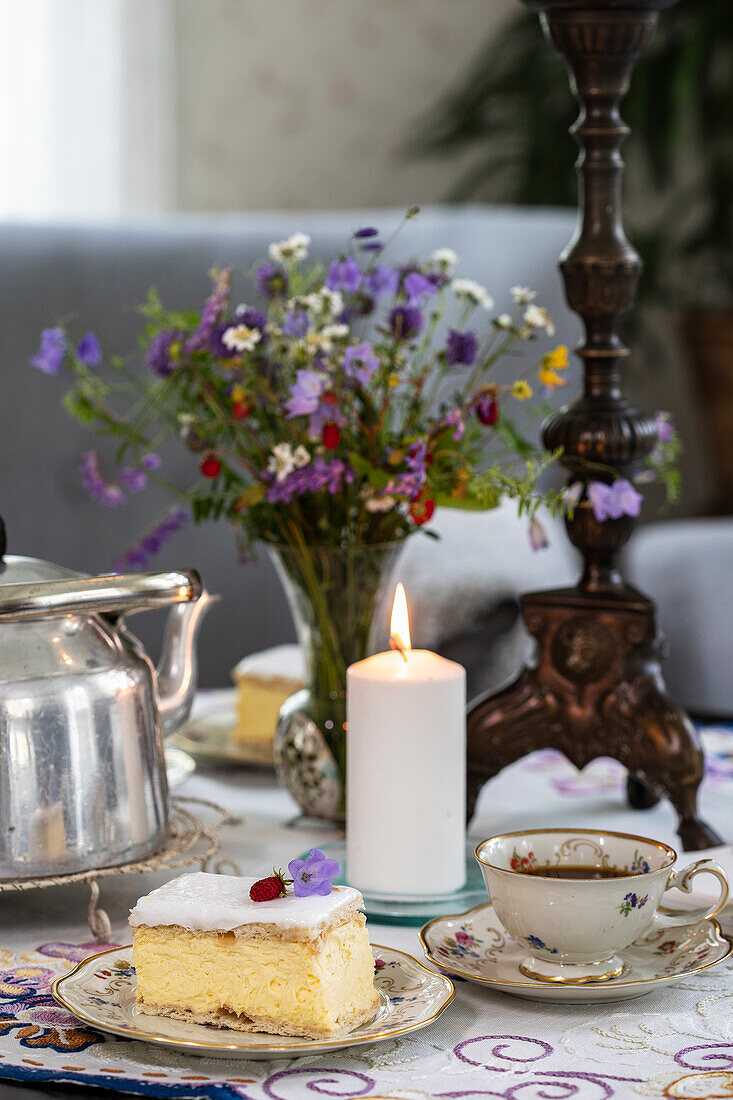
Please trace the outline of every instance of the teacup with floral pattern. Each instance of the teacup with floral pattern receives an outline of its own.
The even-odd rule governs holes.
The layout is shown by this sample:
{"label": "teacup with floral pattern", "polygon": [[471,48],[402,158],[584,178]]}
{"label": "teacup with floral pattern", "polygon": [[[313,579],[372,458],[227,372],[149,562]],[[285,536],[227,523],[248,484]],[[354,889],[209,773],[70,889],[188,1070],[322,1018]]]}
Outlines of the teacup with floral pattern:
{"label": "teacup with floral pattern", "polygon": [[[623,961],[618,954],[649,930],[655,919],[669,926],[694,923],[714,916],[726,903],[729,886],[724,869],[713,860],[699,860],[678,873],[671,869],[678,856],[668,844],[642,837],[600,830],[578,829],[539,829],[506,834],[484,840],[474,849],[494,908],[506,931],[532,951],[519,967],[524,974],[542,981],[577,983],[606,980],[623,973]],[[687,911],[677,916],[657,913],[665,891],[673,887],[690,894],[693,876],[706,872],[717,877],[721,889],[717,901],[703,911]],[[588,877],[564,878],[542,873],[543,869],[563,869],[588,869]],[[590,877],[605,872],[614,877]]]}

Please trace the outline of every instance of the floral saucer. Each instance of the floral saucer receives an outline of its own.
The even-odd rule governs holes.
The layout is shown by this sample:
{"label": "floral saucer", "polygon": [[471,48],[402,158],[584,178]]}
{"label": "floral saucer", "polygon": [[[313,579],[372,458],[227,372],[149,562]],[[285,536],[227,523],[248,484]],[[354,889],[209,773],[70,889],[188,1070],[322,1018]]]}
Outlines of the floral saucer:
{"label": "floral saucer", "polygon": [[211,1058],[271,1059],[320,1054],[355,1046],[369,1045],[420,1029],[434,1022],[455,997],[455,988],[450,979],[427,968],[412,956],[395,949],[372,945],[375,962],[375,983],[382,1001],[373,1020],[338,1038],[317,1040],[235,1031],[138,1013],[135,1006],[135,971],[131,964],[132,946],[112,949],[90,956],[53,983],[52,992],[57,1002],[70,1013],[98,1030],[129,1038],[153,1043],[194,1055]]}
{"label": "floral saucer", "polygon": [[483,984],[500,991],[528,999],[558,1003],[604,1003],[643,996],[666,984],[713,966],[729,957],[733,951],[733,941],[723,934],[716,920],[710,919],[695,924],[666,926],[663,916],[657,917],[651,931],[620,953],[624,965],[620,976],[601,982],[564,986],[527,978],[519,971],[526,954],[526,947],[518,943],[504,930],[491,904],[487,903],[460,915],[436,918],[422,927],[419,936],[428,961],[456,976]]}

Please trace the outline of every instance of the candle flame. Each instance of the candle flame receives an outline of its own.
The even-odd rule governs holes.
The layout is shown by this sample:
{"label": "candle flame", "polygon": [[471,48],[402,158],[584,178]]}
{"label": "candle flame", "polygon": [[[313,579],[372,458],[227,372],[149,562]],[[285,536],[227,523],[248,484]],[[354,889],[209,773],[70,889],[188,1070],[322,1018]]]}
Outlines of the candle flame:
{"label": "candle flame", "polygon": [[407,655],[411,649],[411,643],[409,625],[409,617],[404,586],[400,582],[396,588],[390,624],[390,646],[399,652],[405,661],[407,661]]}

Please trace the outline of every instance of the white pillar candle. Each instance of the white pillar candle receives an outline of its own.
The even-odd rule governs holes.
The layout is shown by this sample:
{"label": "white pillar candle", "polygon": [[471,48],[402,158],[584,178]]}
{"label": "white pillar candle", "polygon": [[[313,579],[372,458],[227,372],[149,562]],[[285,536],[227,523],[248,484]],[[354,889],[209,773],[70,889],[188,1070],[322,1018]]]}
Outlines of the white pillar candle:
{"label": "white pillar candle", "polygon": [[466,682],[465,668],[430,651],[409,649],[409,625],[396,627],[393,614],[392,637],[393,651],[376,654],[351,666],[347,672],[347,870],[349,882],[364,891],[408,898],[450,893],[461,888],[465,882]]}

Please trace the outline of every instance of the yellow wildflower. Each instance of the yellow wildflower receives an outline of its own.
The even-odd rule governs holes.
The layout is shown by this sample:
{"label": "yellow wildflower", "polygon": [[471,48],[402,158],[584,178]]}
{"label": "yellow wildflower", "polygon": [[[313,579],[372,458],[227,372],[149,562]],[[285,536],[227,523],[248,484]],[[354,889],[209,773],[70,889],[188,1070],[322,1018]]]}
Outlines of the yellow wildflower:
{"label": "yellow wildflower", "polygon": [[562,370],[568,368],[568,348],[564,345],[558,345],[554,350],[545,354],[542,359],[542,367],[555,370]]}
{"label": "yellow wildflower", "polygon": [[524,379],[518,379],[512,386],[512,396],[519,400],[526,400],[532,397],[533,392],[529,384]]}
{"label": "yellow wildflower", "polygon": [[239,402],[244,400],[246,392],[242,386],[234,386],[231,392],[231,398],[233,402]]}
{"label": "yellow wildflower", "polygon": [[388,461],[390,465],[396,467],[401,465],[404,460],[405,455],[403,450],[392,449],[388,455]]}
{"label": "yellow wildflower", "polygon": [[391,388],[397,387],[400,383],[400,377],[395,373],[391,373],[388,377],[388,383]]}
{"label": "yellow wildflower", "polygon": [[538,376],[541,384],[547,387],[552,388],[566,384],[566,379],[561,376],[547,366],[541,365]]}

